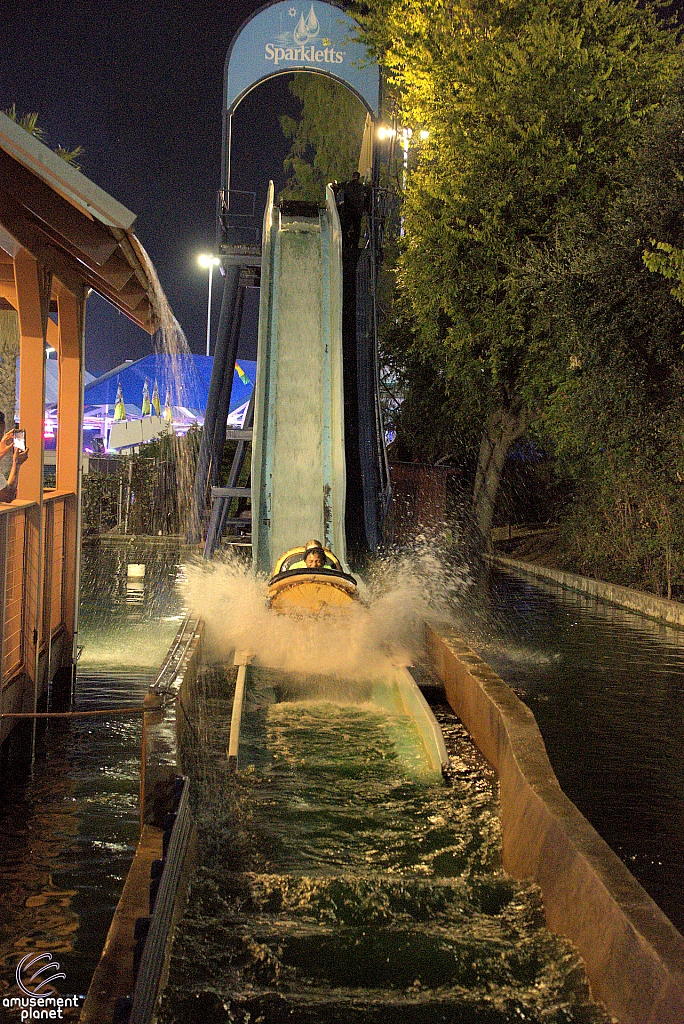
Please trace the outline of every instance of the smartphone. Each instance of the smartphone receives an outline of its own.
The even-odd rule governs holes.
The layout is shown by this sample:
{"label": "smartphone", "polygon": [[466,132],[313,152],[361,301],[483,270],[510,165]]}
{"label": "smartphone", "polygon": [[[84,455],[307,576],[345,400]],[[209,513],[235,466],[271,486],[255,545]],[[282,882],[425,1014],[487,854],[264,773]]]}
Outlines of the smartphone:
{"label": "smartphone", "polygon": [[15,449],[22,451],[26,451],[26,430],[21,429],[14,430],[13,444]]}

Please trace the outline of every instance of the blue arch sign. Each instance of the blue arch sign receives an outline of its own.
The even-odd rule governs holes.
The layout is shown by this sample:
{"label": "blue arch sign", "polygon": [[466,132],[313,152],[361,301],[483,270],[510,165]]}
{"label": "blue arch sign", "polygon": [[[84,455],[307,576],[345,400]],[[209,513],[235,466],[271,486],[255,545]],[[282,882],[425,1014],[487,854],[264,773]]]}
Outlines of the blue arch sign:
{"label": "blue arch sign", "polygon": [[298,71],[317,72],[339,80],[348,86],[360,99],[374,118],[379,117],[379,99],[380,83],[379,68],[361,43],[354,40],[359,25],[338,6],[319,0],[283,0],[263,7],[243,24],[230,47],[226,60],[225,89],[225,109],[229,117],[242,99],[259,83],[276,75]]}

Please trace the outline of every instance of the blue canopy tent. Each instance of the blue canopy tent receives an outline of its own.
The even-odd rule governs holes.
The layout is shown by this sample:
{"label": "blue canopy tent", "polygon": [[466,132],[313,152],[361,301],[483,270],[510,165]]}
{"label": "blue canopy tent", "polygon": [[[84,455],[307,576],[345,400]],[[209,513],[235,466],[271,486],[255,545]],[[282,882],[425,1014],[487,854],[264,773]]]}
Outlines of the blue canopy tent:
{"label": "blue canopy tent", "polygon": [[[174,429],[182,433],[194,424],[202,425],[204,417],[214,357],[187,354],[173,355],[154,353],[134,362],[125,362],[98,378],[92,379],[84,388],[85,444],[89,448],[88,435],[98,434],[104,438],[113,417],[118,390],[121,385],[127,419],[141,419],[143,392],[146,379],[150,393],[157,381],[162,411],[168,394],[172,408]],[[256,377],[256,361],[238,360],[239,372],[235,368],[228,420],[231,425],[241,426]]]}
{"label": "blue canopy tent", "polygon": [[[184,410],[197,420],[203,419],[211,376],[213,356],[152,354],[137,361],[124,363],[100,377],[93,380],[85,387],[84,404],[86,409],[108,406],[113,411],[119,385],[121,385],[127,413],[140,418],[144,384],[146,379],[151,389],[154,381],[158,382],[160,397],[163,404],[168,391],[173,407]],[[235,369],[230,407],[230,414],[249,401],[256,372],[256,362],[240,361],[240,367],[246,378],[245,383]]]}
{"label": "blue canopy tent", "polygon": [[[157,380],[162,403],[168,390],[173,406],[188,410],[198,419],[203,419],[212,371],[213,357],[194,355],[171,355],[155,353],[134,362],[126,362],[90,382],[85,388],[84,403],[86,408],[109,406],[113,409],[120,383],[128,413],[129,406],[133,415],[140,416],[144,383],[146,379],[151,387]],[[239,365],[248,379],[248,383],[243,383],[236,369],[234,373],[233,389],[230,406],[230,413],[249,400],[252,389],[256,363],[241,360]]]}
{"label": "blue canopy tent", "polygon": [[[46,363],[45,396],[46,408],[54,407],[56,409],[58,398],[59,377],[58,372],[58,362],[56,358],[47,358]],[[19,408],[19,373],[20,361],[17,356],[16,364],[15,405],[15,409],[18,414]],[[94,375],[84,370],[84,378],[86,385],[95,380]]]}

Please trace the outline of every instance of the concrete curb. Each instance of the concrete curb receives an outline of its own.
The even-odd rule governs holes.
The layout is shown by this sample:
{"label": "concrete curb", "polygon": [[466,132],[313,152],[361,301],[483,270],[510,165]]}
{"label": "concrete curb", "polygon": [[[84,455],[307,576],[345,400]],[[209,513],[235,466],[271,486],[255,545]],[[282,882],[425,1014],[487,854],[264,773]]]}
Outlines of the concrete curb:
{"label": "concrete curb", "polygon": [[632,589],[559,570],[513,559],[495,555],[490,558],[494,564],[542,579],[554,582],[565,588],[585,593],[601,601],[637,612],[649,618],[664,622],[677,627],[684,628],[684,604]]}
{"label": "concrete curb", "polygon": [[134,928],[136,919],[149,915],[150,870],[153,861],[162,857],[162,830],[145,824],[125,884],[111,923],[101,957],[93,975],[89,989],[79,1020],[80,1024],[101,1024],[111,1021],[116,998],[131,993],[134,985],[133,970]]}
{"label": "concrete curb", "polygon": [[547,921],[550,929],[571,939],[584,958],[593,994],[624,1024],[681,1024],[684,1019],[684,939],[560,788],[533,715],[506,684],[482,659],[458,639],[447,639],[428,626],[427,647],[434,670],[444,683],[447,698],[482,752],[499,773],[504,867],[513,877],[534,879],[542,890]]}

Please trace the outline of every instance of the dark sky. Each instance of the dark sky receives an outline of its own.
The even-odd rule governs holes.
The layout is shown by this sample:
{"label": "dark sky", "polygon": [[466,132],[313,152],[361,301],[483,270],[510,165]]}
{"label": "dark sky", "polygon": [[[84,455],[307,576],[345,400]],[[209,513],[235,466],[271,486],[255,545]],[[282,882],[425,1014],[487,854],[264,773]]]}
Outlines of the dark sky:
{"label": "dark sky", "polygon": [[[84,146],[81,168],[86,175],[138,215],[135,231],[153,259],[163,286],[193,351],[203,353],[206,341],[207,272],[196,266],[197,253],[214,248],[216,195],[221,179],[222,91],[225,56],[232,37],[244,19],[261,6],[260,0],[150,0],[134,4],[126,0],[24,0],[18,3],[0,0],[0,110],[16,104],[18,113],[38,111],[49,145]],[[256,190],[261,209],[270,176],[282,185],[282,161],[288,146],[277,121],[282,112],[294,113],[298,106],[286,89],[288,78],[278,78],[255,89],[238,108],[234,121],[233,187]],[[137,358],[151,351],[151,338],[95,295],[89,301],[87,328],[87,369],[98,374],[128,358]],[[217,320],[221,279],[215,276],[213,323]]]}
{"label": "dark sky", "polygon": [[[136,232],[154,261],[164,289],[195,353],[205,352],[207,273],[196,266],[197,253],[214,247],[216,194],[221,180],[222,92],[224,61],[230,41],[244,19],[261,6],[260,0],[73,0],[0,0],[0,110],[15,104],[19,113],[37,111],[51,145],[83,146],[82,171],[137,215]],[[233,187],[255,190],[261,210],[270,176],[282,185],[282,161],[288,146],[277,121],[282,112],[296,113],[298,106],[287,90],[288,76],[258,86],[241,104],[234,117]],[[150,338],[96,295],[89,300],[87,331],[87,368],[99,374],[127,358],[137,358],[151,351]],[[215,327],[220,300],[220,278],[215,277],[213,319]]]}

